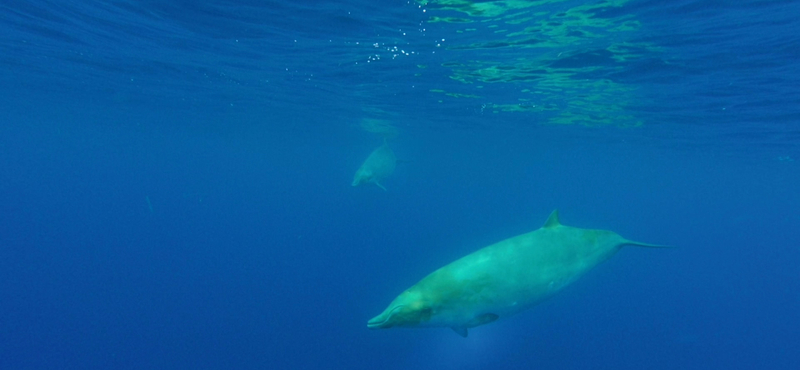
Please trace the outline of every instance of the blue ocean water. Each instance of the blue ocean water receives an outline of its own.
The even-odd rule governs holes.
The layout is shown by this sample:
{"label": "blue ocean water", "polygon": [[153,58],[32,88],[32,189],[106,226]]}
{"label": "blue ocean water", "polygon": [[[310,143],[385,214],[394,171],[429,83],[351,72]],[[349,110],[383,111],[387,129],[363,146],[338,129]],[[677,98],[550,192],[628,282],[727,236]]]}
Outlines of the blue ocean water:
{"label": "blue ocean water", "polygon": [[[4,0],[0,10],[0,369],[644,369],[800,369],[800,24],[800,1],[513,0],[343,1],[102,1]],[[548,301],[521,314],[470,330],[465,340],[448,329],[367,330],[365,322],[382,311],[395,296],[433,270],[491,243],[540,227],[556,207],[565,225],[613,230],[632,240],[677,246],[669,250],[627,248]],[[360,163],[385,140],[402,160],[383,186],[349,186]]]}

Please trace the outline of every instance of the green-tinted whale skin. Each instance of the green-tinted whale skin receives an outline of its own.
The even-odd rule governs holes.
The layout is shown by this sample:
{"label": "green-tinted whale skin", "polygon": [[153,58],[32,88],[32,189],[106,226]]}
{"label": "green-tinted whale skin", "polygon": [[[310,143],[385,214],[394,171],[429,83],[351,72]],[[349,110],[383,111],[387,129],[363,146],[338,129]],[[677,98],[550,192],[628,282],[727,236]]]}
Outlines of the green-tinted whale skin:
{"label": "green-tinted whale skin", "polygon": [[510,316],[535,305],[552,296],[579,278],[594,267],[612,256],[624,245],[655,247],[661,246],[628,241],[612,231],[583,229],[561,225],[558,219],[558,212],[554,211],[542,228],[495,243],[455,261],[435,271],[398,296],[385,311],[368,322],[368,328],[375,329],[398,327],[450,327],[463,336],[467,336],[467,329]]}
{"label": "green-tinted whale skin", "polygon": [[372,152],[357,171],[351,184],[353,186],[358,186],[364,183],[372,183],[386,191],[386,188],[379,182],[392,174],[395,169],[397,160],[393,151],[392,151],[385,142],[383,145]]}

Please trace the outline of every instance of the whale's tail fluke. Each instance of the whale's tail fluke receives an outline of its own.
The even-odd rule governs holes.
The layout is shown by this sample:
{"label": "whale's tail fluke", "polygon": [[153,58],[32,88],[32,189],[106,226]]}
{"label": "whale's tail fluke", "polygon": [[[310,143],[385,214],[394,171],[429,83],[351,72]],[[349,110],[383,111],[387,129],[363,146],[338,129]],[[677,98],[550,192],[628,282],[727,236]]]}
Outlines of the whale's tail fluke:
{"label": "whale's tail fluke", "polygon": [[673,246],[663,245],[644,243],[628,240],[624,240],[621,244],[621,246],[633,246],[637,247],[654,248],[676,248]]}

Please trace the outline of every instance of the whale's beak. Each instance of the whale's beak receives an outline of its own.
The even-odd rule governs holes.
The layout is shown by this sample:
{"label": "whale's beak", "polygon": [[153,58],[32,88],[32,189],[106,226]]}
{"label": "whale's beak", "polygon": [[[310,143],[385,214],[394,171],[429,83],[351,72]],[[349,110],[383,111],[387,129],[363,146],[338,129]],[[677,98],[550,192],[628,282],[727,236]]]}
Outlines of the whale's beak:
{"label": "whale's beak", "polygon": [[380,329],[389,328],[393,326],[391,319],[395,312],[403,307],[403,305],[399,305],[386,310],[384,312],[368,321],[367,325],[369,329]]}
{"label": "whale's beak", "polygon": [[387,320],[380,315],[368,321],[367,325],[369,329],[380,329],[384,327],[384,326],[387,322]]}

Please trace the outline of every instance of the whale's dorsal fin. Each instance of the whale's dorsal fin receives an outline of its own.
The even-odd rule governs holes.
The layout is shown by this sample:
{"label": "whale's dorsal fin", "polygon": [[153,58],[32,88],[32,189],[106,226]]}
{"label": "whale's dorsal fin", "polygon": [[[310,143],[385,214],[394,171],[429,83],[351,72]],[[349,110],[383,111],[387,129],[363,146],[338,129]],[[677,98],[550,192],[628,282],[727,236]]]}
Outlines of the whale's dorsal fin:
{"label": "whale's dorsal fin", "polygon": [[559,221],[559,213],[557,209],[556,208],[550,215],[544,225],[543,228],[550,228],[554,227],[561,226],[561,223]]}

